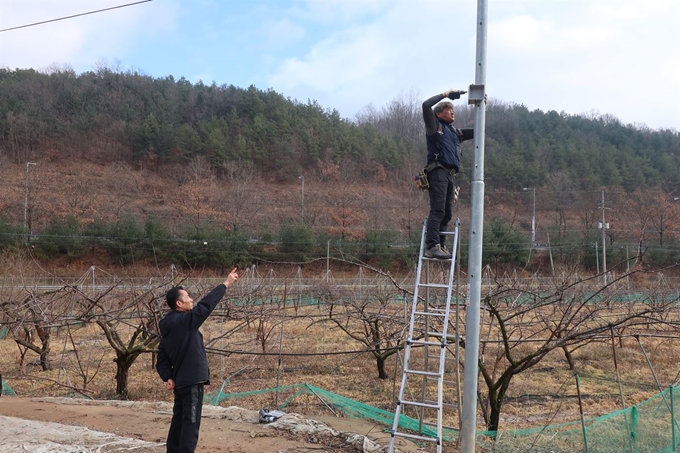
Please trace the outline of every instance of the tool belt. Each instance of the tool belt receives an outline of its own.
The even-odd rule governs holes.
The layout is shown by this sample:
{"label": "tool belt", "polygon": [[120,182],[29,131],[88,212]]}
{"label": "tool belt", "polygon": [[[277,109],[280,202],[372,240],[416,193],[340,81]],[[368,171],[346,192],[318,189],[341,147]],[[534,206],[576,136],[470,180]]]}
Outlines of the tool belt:
{"label": "tool belt", "polygon": [[426,174],[432,171],[437,168],[442,168],[446,171],[452,176],[454,176],[457,174],[457,170],[454,168],[449,169],[443,165],[438,161],[435,160],[435,161],[428,163],[426,167],[424,168],[423,172]]}
{"label": "tool belt", "polygon": [[[449,169],[437,161],[433,161],[426,166],[419,174],[414,176],[414,182],[419,189],[424,190],[428,190],[430,186],[427,178],[427,174],[437,168],[441,168],[448,172],[452,177],[456,177],[457,171],[454,169]],[[455,198],[457,199],[457,189]]]}

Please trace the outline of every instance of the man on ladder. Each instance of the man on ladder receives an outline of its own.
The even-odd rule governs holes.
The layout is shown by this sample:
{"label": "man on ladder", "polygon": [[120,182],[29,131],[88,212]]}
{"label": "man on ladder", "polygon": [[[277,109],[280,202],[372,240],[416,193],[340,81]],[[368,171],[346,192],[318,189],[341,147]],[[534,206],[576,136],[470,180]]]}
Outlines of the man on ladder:
{"label": "man on ladder", "polygon": [[447,249],[445,236],[439,233],[446,230],[452,217],[452,204],[457,197],[457,188],[454,177],[459,170],[462,156],[460,142],[473,138],[474,129],[459,129],[452,127],[455,120],[454,107],[452,101],[442,101],[446,98],[453,100],[458,99],[467,91],[457,90],[449,90],[425,100],[422,105],[426,130],[427,148],[427,165],[424,170],[429,184],[430,211],[427,219],[426,230],[425,250],[423,255],[428,258],[445,259],[451,259],[452,255]]}
{"label": "man on ladder", "polygon": [[[448,224],[452,217],[452,205],[458,196],[454,178],[461,165],[461,141],[473,138],[473,129],[458,129],[453,127],[455,116],[452,102],[443,99],[458,99],[466,91],[452,90],[434,96],[423,102],[423,116],[426,127],[428,162],[423,172],[413,179],[418,187],[429,190],[430,214],[423,225],[409,326],[404,351],[402,378],[394,416],[388,453],[395,453],[397,437],[402,437],[418,441],[431,441],[437,443],[437,453],[443,453],[444,406],[452,404],[451,400],[444,401],[445,385],[454,382],[458,387],[458,382],[445,379],[448,348],[450,344],[458,344],[458,326],[452,336],[448,332],[451,309],[456,261],[446,247],[446,236],[453,236],[452,249],[455,253],[458,248],[460,221],[456,219],[454,231],[448,231]],[[418,426],[410,425],[405,410],[418,416]],[[455,295],[455,317],[459,318],[460,294]],[[443,272],[430,272],[430,264],[441,267]],[[461,399],[458,392],[457,401]]]}

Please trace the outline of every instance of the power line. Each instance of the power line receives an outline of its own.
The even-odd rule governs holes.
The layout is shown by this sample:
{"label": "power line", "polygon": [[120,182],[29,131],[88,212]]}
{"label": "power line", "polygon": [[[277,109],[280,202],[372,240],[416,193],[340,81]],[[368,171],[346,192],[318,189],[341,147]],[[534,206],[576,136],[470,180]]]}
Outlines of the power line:
{"label": "power line", "polygon": [[142,0],[137,2],[117,6],[73,15],[34,23],[13,27],[4,29],[0,29],[0,33],[1,32],[9,31],[34,26],[73,18],[92,14],[126,7],[148,2],[153,0]]}

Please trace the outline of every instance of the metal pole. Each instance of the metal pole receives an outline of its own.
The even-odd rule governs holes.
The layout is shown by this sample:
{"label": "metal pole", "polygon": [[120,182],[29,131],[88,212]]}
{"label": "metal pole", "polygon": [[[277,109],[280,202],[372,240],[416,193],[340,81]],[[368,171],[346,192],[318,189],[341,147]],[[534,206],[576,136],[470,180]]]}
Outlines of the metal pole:
{"label": "metal pole", "polygon": [[595,244],[596,258],[596,272],[598,276],[598,284],[600,281],[600,276],[599,278],[600,273],[599,264],[599,254],[598,245],[597,241],[593,244]]}
{"label": "metal pole", "polygon": [[585,424],[584,414],[583,410],[582,399],[580,388],[580,379],[578,373],[575,373],[578,400],[581,424],[583,437],[584,438],[585,452],[586,453],[589,451],[588,446],[587,432]]}
{"label": "metal pole", "polygon": [[533,194],[532,220],[532,247],[535,246],[536,242],[536,216],[535,212],[536,206],[536,189],[534,188],[526,188],[526,187],[522,190],[527,191],[531,190]]}
{"label": "metal pole", "polygon": [[535,188],[532,188],[533,196],[532,220],[532,245],[536,245],[536,193]]}
{"label": "metal pole", "polygon": [[471,207],[469,241],[470,245],[468,267],[469,300],[470,304],[466,318],[466,331],[463,404],[461,430],[461,453],[475,453],[475,446],[478,374],[479,344],[482,263],[482,249],[485,187],[484,180],[485,98],[487,24],[486,22],[488,7],[487,0],[478,0],[475,86],[470,86],[469,101],[475,104],[474,152],[471,182]]}
{"label": "metal pole", "polygon": [[674,389],[673,384],[669,385],[670,405],[671,424],[672,434],[672,447],[673,451],[677,451],[676,446],[677,448],[676,432],[675,425],[674,402],[673,393]]}
{"label": "metal pole", "polygon": [[626,407],[618,367],[613,326],[610,325],[610,333],[613,356],[615,371],[616,382],[617,382],[623,411],[626,428],[626,433],[629,445],[630,452],[633,453],[634,449],[632,443],[631,432],[628,420],[628,416],[625,411]]}
{"label": "metal pole", "polygon": [[24,214],[24,228],[28,228],[27,216],[28,200],[28,194],[29,172],[29,166],[32,165],[37,165],[36,163],[28,162],[26,164],[26,172],[25,193]]}
{"label": "metal pole", "polygon": [[604,285],[607,285],[607,279],[606,256],[606,234],[605,209],[604,190],[602,190],[602,238],[603,260],[603,279]]}

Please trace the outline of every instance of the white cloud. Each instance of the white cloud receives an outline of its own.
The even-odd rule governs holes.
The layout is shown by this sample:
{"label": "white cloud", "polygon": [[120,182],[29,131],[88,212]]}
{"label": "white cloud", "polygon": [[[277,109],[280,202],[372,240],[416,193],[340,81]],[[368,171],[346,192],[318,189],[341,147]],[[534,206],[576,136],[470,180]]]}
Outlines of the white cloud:
{"label": "white cloud", "polygon": [[[602,0],[590,2],[553,2],[547,4],[541,0],[525,0],[521,2],[503,2],[495,11],[490,4],[487,61],[487,90],[490,97],[510,102],[522,103],[533,109],[565,111],[572,114],[593,110],[613,114],[628,123],[646,123],[652,127],[673,127],[680,130],[680,60],[678,27],[676,18],[680,19],[680,7],[672,0],[652,0],[643,7],[632,0]],[[464,88],[474,82],[476,5],[470,3],[437,1],[423,2],[397,1],[382,5],[380,12],[367,23],[349,23],[340,31],[330,32],[311,45],[305,54],[288,58],[275,67],[267,79],[270,86],[292,97],[318,99],[322,105],[333,106],[349,117],[371,102],[380,105],[413,87],[427,96],[450,87]],[[320,7],[321,2],[308,2],[308,7]]]}
{"label": "white cloud", "polygon": [[305,28],[287,18],[273,20],[267,19],[259,26],[261,36],[266,36],[265,42],[267,46],[275,48],[288,46],[298,42],[305,36]]}
{"label": "white cloud", "polygon": [[[372,102],[379,105],[414,87],[420,91],[436,93],[451,87],[464,88],[474,80],[474,42],[451,30],[473,29],[475,10],[468,4],[454,2],[462,8],[442,10],[443,1],[415,2],[395,1],[386,6],[379,16],[367,24],[349,24],[342,30],[325,36],[313,45],[305,55],[286,59],[268,76],[268,85],[292,97],[304,100],[311,98],[338,109],[343,114],[351,117],[364,106]],[[442,14],[451,11],[451,15]]]}
{"label": "white cloud", "polygon": [[[602,1],[590,3],[576,2],[554,4],[549,15],[527,16],[526,11],[516,15],[509,14],[490,24],[489,90],[501,93],[500,98],[526,104],[530,107],[577,113],[592,110],[613,114],[626,123],[646,123],[653,127],[673,127],[680,130],[680,81],[680,53],[676,44],[680,44],[680,38],[673,17],[680,19],[680,10],[676,4],[669,1],[652,1],[643,8],[631,1],[622,0],[618,2]],[[662,90],[664,94],[660,96],[654,94]]]}
{"label": "white cloud", "polygon": [[356,21],[358,17],[370,14],[377,14],[383,11],[391,5],[405,1],[403,0],[302,0],[298,2],[299,11],[302,15],[319,21],[336,23],[339,21],[343,22],[348,21]]}

